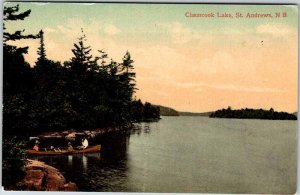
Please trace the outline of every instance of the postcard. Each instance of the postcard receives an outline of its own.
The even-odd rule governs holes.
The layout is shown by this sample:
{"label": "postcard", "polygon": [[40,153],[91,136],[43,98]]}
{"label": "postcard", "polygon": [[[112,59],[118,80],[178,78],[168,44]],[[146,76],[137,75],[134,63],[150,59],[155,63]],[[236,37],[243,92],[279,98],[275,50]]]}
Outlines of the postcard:
{"label": "postcard", "polygon": [[2,185],[6,191],[54,191],[109,192],[200,193],[292,194],[296,192],[297,162],[298,36],[298,5],[280,4],[236,4],[132,3],[36,2],[15,2],[5,1],[3,9],[3,136]]}

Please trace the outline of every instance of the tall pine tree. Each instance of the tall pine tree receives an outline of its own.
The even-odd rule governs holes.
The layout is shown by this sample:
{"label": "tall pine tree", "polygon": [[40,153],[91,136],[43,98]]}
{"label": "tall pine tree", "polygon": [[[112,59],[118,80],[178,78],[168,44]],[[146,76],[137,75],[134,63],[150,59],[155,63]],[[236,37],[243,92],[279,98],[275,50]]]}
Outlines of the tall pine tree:
{"label": "tall pine tree", "polygon": [[74,56],[71,59],[71,69],[75,72],[73,73],[81,75],[83,74],[88,70],[92,62],[92,55],[90,54],[91,50],[90,46],[85,46],[86,39],[86,35],[84,33],[82,28],[82,34],[78,39],[78,43],[75,43],[74,45],[74,49],[72,49],[72,52]]}
{"label": "tall pine tree", "polygon": [[[34,39],[38,38],[38,35],[29,34],[25,35],[23,34],[25,30],[26,29],[20,30],[18,30],[12,33],[7,31],[6,30],[5,23],[10,21],[14,21],[23,20],[30,15],[31,11],[32,10],[27,10],[24,12],[19,12],[19,5],[15,5],[17,6],[9,6],[11,7],[4,6],[3,13],[3,22],[4,20],[3,27],[3,43],[4,49],[9,49],[13,51],[16,51],[23,54],[23,53],[27,53],[28,47],[18,48],[15,46],[9,45],[8,42],[10,41],[14,41],[24,39]],[[9,46],[11,48],[6,48]]]}
{"label": "tall pine tree", "polygon": [[3,150],[4,148],[2,169],[3,177],[2,176],[3,185],[10,185],[21,179],[23,175],[23,166],[24,162],[21,158],[20,152],[24,150],[18,140],[12,138],[12,135],[17,135],[18,137],[22,134],[26,133],[26,131],[34,125],[28,116],[28,112],[29,108],[28,103],[30,99],[30,92],[32,89],[32,77],[29,64],[25,62],[23,54],[27,53],[28,47],[19,47],[12,45],[13,41],[31,38],[36,38],[36,36],[30,34],[24,35],[24,30],[18,30],[12,33],[7,31],[6,30],[5,24],[10,21],[16,21],[23,20],[28,17],[31,11],[19,12],[19,5],[14,6],[4,6],[3,11],[3,87]]}
{"label": "tall pine tree", "polygon": [[19,47],[12,45],[14,41],[25,39],[34,39],[38,37],[37,35],[29,34],[24,34],[25,30],[19,30],[12,32],[7,31],[5,26],[7,22],[24,20],[26,18],[30,15],[31,10],[29,10],[22,12],[19,11],[19,5],[14,6],[4,6],[3,13],[3,73],[4,76],[3,81],[4,93],[5,95],[18,92],[23,90],[27,90],[26,88],[30,82],[29,73],[30,66],[25,62],[23,54],[27,53],[28,47]]}
{"label": "tall pine tree", "polygon": [[73,56],[70,62],[65,62],[68,73],[67,81],[66,82],[68,86],[66,90],[67,96],[67,101],[70,106],[70,108],[74,114],[72,121],[70,121],[72,128],[83,128],[85,123],[88,127],[92,117],[88,116],[90,115],[89,99],[89,91],[91,81],[89,79],[91,78],[89,71],[93,65],[94,68],[96,62],[92,59],[91,50],[90,46],[86,46],[86,36],[82,29],[82,35],[78,38],[78,42],[74,43],[74,47],[72,50]]}
{"label": "tall pine tree", "polygon": [[123,72],[122,71],[121,77],[123,81],[124,83],[125,81],[125,85],[127,98],[131,99],[136,89],[135,86],[135,75],[133,63],[135,62],[131,59],[131,54],[127,51],[123,58],[123,62],[121,64]]}
{"label": "tall pine tree", "polygon": [[38,55],[37,64],[42,63],[46,61],[46,53],[44,41],[44,34],[43,30],[40,30],[39,35],[38,33],[40,40],[40,45],[37,52]]}
{"label": "tall pine tree", "polygon": [[23,20],[29,16],[31,11],[29,10],[22,12],[19,11],[19,5],[14,6],[4,6],[3,13],[3,18],[4,22],[3,27],[3,133],[4,135],[8,134],[13,133],[13,130],[19,131],[19,132],[27,128],[31,128],[33,123],[29,124],[28,115],[28,103],[30,99],[30,92],[32,91],[33,83],[30,65],[25,61],[23,54],[27,53],[28,47],[18,47],[12,44],[14,41],[19,40],[33,38],[33,39],[37,38],[37,35],[28,34],[24,34],[25,30],[19,30],[12,32],[7,31],[5,26],[7,22],[11,22]]}

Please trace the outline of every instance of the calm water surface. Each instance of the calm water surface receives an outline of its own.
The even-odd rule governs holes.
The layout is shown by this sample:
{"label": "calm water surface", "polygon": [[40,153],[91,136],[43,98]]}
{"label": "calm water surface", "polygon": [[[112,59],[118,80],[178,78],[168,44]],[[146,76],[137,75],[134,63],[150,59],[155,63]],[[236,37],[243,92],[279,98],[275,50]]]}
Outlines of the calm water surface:
{"label": "calm water surface", "polygon": [[[296,189],[296,163],[297,121],[289,121],[251,120],[227,119],[214,119],[203,117],[164,117],[157,123],[139,123],[127,137],[114,135],[110,135],[101,139],[102,149],[100,154],[94,154],[48,157],[39,157],[40,160],[57,168],[65,175],[66,179],[75,182],[79,187],[80,191],[149,192],[197,192],[248,193],[294,193]],[[91,140],[92,144],[98,141]]]}

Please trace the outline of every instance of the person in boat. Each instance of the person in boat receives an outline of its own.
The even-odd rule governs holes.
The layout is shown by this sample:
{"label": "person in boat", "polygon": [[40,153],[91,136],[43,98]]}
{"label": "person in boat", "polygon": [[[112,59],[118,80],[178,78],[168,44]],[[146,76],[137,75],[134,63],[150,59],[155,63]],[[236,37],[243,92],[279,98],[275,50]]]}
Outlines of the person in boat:
{"label": "person in boat", "polygon": [[37,143],[36,143],[33,148],[33,150],[38,151],[39,151],[39,148]]}
{"label": "person in boat", "polygon": [[79,149],[84,149],[88,147],[88,141],[85,137],[83,140],[82,138],[82,145],[77,148]]}
{"label": "person in boat", "polygon": [[71,142],[68,142],[68,151],[73,151],[74,150],[72,145]]}
{"label": "person in boat", "polygon": [[40,142],[37,140],[35,140],[35,144],[33,148],[33,150],[38,151],[39,151],[39,146]]}
{"label": "person in boat", "polygon": [[50,151],[59,152],[61,152],[61,149],[59,148],[55,148],[54,146],[50,146]]}

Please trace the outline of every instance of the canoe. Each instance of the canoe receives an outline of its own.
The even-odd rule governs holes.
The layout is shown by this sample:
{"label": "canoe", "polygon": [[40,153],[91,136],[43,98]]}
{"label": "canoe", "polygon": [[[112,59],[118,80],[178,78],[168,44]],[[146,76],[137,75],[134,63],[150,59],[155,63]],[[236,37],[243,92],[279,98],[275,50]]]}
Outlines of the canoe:
{"label": "canoe", "polygon": [[72,151],[65,150],[57,151],[47,151],[39,150],[41,151],[36,151],[32,149],[24,151],[28,154],[33,155],[68,155],[77,154],[92,153],[99,152],[101,149],[101,145],[97,145],[95,146],[90,146],[84,149],[75,149]]}

